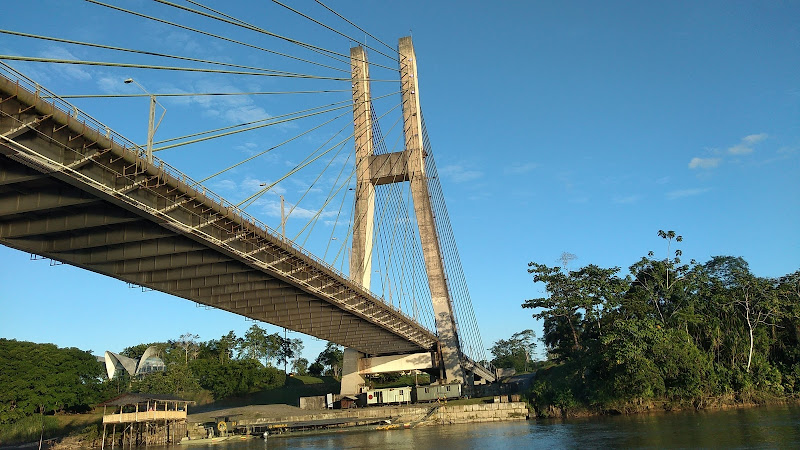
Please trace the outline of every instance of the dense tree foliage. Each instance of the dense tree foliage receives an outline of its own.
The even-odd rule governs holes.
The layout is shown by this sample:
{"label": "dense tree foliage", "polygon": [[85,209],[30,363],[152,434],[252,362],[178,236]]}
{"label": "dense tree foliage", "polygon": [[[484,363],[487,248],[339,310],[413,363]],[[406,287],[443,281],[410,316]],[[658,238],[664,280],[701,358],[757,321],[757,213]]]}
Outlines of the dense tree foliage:
{"label": "dense tree foliage", "polygon": [[[140,392],[156,394],[173,394],[203,402],[241,395],[284,384],[286,374],[270,365],[274,360],[287,365],[292,363],[302,349],[302,341],[298,339],[283,339],[277,333],[269,335],[254,324],[244,338],[238,338],[232,330],[218,339],[198,342],[198,334],[187,333],[167,342],[144,343],[125,348],[120,354],[136,359],[140,358],[148,347],[156,346],[156,355],[164,361],[167,370],[133,377],[122,371],[112,380],[106,380],[104,366],[91,353],[72,348],[59,348],[52,344],[37,344],[0,338],[0,424],[13,422],[35,413],[87,410],[96,404],[123,392]],[[304,369],[309,362],[303,359],[296,366]]]}
{"label": "dense tree foliage", "polygon": [[117,382],[120,392],[126,390],[159,394],[173,394],[201,400],[209,398],[203,393],[210,393],[210,397],[217,400],[231,396],[239,396],[284,383],[285,375],[270,365],[268,356],[273,340],[279,347],[284,339],[277,334],[268,334],[255,323],[248,331],[244,338],[238,338],[233,330],[217,339],[204,342],[197,340],[198,336],[187,332],[177,339],[162,343],[141,344],[124,349],[122,355],[138,358],[143,354],[146,348],[152,345],[158,349],[157,355],[165,362],[166,370],[161,373],[156,373],[126,381],[127,385]]}
{"label": "dense tree foliage", "polygon": [[514,334],[508,339],[500,339],[491,347],[490,351],[494,357],[492,363],[495,367],[502,368],[513,368],[519,373],[527,373],[532,366],[531,362],[535,351],[536,343],[536,336],[533,330],[528,329]]}
{"label": "dense tree foliage", "polygon": [[328,342],[325,349],[319,354],[314,364],[308,369],[312,375],[317,371],[311,372],[312,368],[316,370],[315,363],[325,368],[323,374],[339,378],[341,377],[343,358],[343,351],[342,347],[332,342]]}
{"label": "dense tree foliage", "polygon": [[294,360],[292,367],[292,371],[298,375],[307,375],[309,367],[309,361],[305,358],[300,357]]}
{"label": "dense tree foliage", "polygon": [[189,367],[194,378],[199,386],[210,391],[215,399],[220,399],[232,396],[242,396],[251,392],[283,384],[285,379],[284,374],[272,367],[265,367],[253,359],[233,360],[224,364],[212,359],[199,359],[192,362]]}
{"label": "dense tree foliage", "polygon": [[308,374],[315,377],[320,377],[322,376],[325,369],[325,366],[319,362],[316,361],[308,366]]}
{"label": "dense tree foliage", "polygon": [[555,406],[566,408],[580,404],[607,409],[623,408],[655,402],[701,407],[706,404],[757,401],[771,397],[797,396],[800,389],[800,271],[777,279],[758,277],[750,272],[747,262],[738,257],[718,256],[703,264],[681,262],[681,251],[673,247],[683,239],[672,231],[659,231],[658,235],[666,241],[667,257],[656,260],[653,252],[630,266],[630,276],[619,278],[619,268],[603,269],[592,265],[573,271],[536,263],[528,264],[534,281],[544,283],[546,296],[525,301],[522,307],[534,309],[533,317],[543,319],[544,329],[542,339],[561,381],[544,376],[533,384],[532,400],[538,407]]}
{"label": "dense tree foliage", "polygon": [[103,392],[101,378],[103,367],[91,353],[74,348],[60,348],[52,344],[42,344],[4,339],[0,339],[0,424],[13,422],[31,414],[64,411],[77,411],[84,410],[102,399]]}

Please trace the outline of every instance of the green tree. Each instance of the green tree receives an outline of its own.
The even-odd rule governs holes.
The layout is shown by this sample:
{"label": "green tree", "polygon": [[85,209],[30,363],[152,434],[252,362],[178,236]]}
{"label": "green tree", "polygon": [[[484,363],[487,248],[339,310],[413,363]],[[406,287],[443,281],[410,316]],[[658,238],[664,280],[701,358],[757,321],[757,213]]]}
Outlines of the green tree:
{"label": "green tree", "polygon": [[104,391],[100,379],[103,372],[103,367],[90,352],[80,350],[76,348],[60,348],[52,344],[41,344],[0,338],[0,423],[9,423],[35,413],[66,411],[83,411],[99,400],[98,395]]}
{"label": "green tree", "polygon": [[294,373],[298,375],[307,375],[309,368],[309,361],[305,358],[300,357],[294,360],[292,366]]}
{"label": "green tree", "polygon": [[576,317],[579,317],[579,311],[582,305],[577,294],[577,287],[571,278],[558,267],[552,268],[542,264],[530,262],[528,272],[534,275],[533,282],[544,282],[546,291],[549,295],[545,297],[531,299],[524,301],[522,308],[538,309],[541,311],[532,315],[535,319],[546,319],[561,320],[567,324],[572,338],[572,350],[581,350],[579,323],[576,323]]}
{"label": "green tree", "polygon": [[318,377],[322,376],[323,370],[324,372],[325,366],[321,363],[315,360],[315,362],[309,365],[308,370],[309,375],[316,377]]}
{"label": "green tree", "polygon": [[284,365],[284,373],[288,373],[287,370],[288,362],[296,355],[301,352],[304,346],[301,339],[281,338],[279,336],[280,342],[277,358],[278,363]]}
{"label": "green tree", "polygon": [[653,401],[702,407],[709,398],[746,400],[800,392],[800,270],[776,280],[754,276],[743,258],[717,255],[704,264],[681,263],[682,252],[674,246],[683,239],[673,231],[659,230],[658,235],[666,242],[667,258],[657,259],[652,252],[630,267],[633,278],[620,279],[615,269],[602,269],[592,265],[568,272],[534,263],[528,266],[536,281],[544,282],[548,297],[526,301],[523,307],[537,309],[535,317],[544,319],[543,342],[559,364],[540,368],[531,393],[531,401],[539,411],[549,406],[570,407],[577,402],[613,410],[637,409]]}
{"label": "green tree", "polygon": [[327,367],[330,374],[336,378],[340,378],[341,374],[343,357],[343,350],[340,346],[332,342],[328,342],[325,349],[317,356],[316,362],[320,364],[324,367]]}
{"label": "green tree", "polygon": [[135,359],[141,358],[148,347],[156,344],[148,344],[144,343],[142,344],[138,344],[133,346],[127,347],[120,352],[121,355],[124,356]]}
{"label": "green tree", "polygon": [[238,338],[233,330],[224,335],[219,339],[218,344],[220,362],[224,363],[233,359],[235,349],[240,346],[241,338]]}
{"label": "green tree", "polygon": [[189,393],[197,392],[200,388],[195,378],[190,371],[189,366],[182,364],[172,364],[165,371],[152,373],[144,376],[135,377],[130,384],[132,392],[155,394],[182,395]]}
{"label": "green tree", "polygon": [[[545,325],[544,340],[550,352],[555,353],[561,358],[566,358],[583,349],[582,337],[587,333],[602,335],[602,319],[605,312],[615,309],[620,303],[620,298],[629,287],[630,280],[618,278],[617,273],[621,270],[617,267],[605,269],[594,265],[589,265],[578,270],[564,273],[560,267],[551,267],[533,262],[529,266],[528,272],[534,274],[534,282],[543,282],[549,296],[526,300],[522,307],[540,310],[532,316],[544,320]],[[564,339],[566,330],[572,342],[567,346],[568,339]]]}
{"label": "green tree", "polygon": [[228,361],[224,364],[215,359],[193,360],[190,366],[199,386],[210,391],[214,398],[218,400],[233,396],[242,396],[260,390],[277,386],[284,383],[285,377],[279,370],[271,367],[265,367],[258,361],[253,359],[235,360]]}
{"label": "green tree", "polygon": [[774,324],[782,318],[784,311],[781,299],[774,288],[773,280],[756,277],[749,272],[737,272],[735,276],[734,285],[731,290],[731,301],[741,313],[747,328],[749,345],[746,371],[750,372],[754,352],[755,340],[755,333],[759,327]]}
{"label": "green tree", "polygon": [[277,357],[280,351],[282,339],[278,333],[268,334],[255,323],[246,333],[243,340],[240,343],[240,349],[244,357],[257,360],[264,359],[264,366],[271,366],[270,362]]}
{"label": "green tree", "polygon": [[184,365],[188,365],[189,358],[195,359],[199,351],[199,346],[197,340],[199,335],[188,332],[183,334],[176,340],[170,342],[175,346],[183,350],[184,358]]}
{"label": "green tree", "polygon": [[500,339],[491,347],[490,351],[494,357],[492,364],[497,367],[506,368],[513,368],[520,372],[527,372],[531,358],[535,351],[536,345],[535,341],[536,337],[533,330],[528,329],[514,334],[508,339]]}
{"label": "green tree", "polygon": [[[650,251],[647,256],[630,266],[630,272],[635,277],[623,302],[628,310],[637,317],[642,318],[651,313],[664,325],[674,325],[673,321],[682,322],[685,329],[688,327],[686,309],[691,298],[690,293],[696,287],[693,268],[695,261],[691,260],[689,264],[681,264],[682,251],[677,249],[672,253],[672,241],[683,242],[683,237],[675,234],[673,230],[668,231],[658,230],[658,236],[667,241],[667,256],[664,260],[654,259],[654,252]],[[653,309],[649,310],[645,305]]]}

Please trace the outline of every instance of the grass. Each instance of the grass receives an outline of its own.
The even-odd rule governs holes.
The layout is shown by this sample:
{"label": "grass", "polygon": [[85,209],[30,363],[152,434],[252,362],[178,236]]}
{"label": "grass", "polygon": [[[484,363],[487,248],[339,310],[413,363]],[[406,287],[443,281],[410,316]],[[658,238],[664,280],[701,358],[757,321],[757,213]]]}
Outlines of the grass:
{"label": "grass", "polygon": [[83,432],[88,428],[97,426],[102,420],[102,411],[84,414],[46,415],[34,415],[26,417],[14,423],[0,425],[0,445],[5,446],[38,441],[41,435],[44,440]]}
{"label": "grass", "polygon": [[197,408],[194,411],[201,412],[224,408],[229,408],[254,405],[277,404],[284,404],[294,406],[299,406],[299,397],[317,396],[329,393],[338,393],[340,389],[340,382],[331,377],[294,376],[286,378],[285,385],[252,393],[246,396],[226,398]]}
{"label": "grass", "polygon": [[319,378],[308,376],[301,377],[288,377],[284,386],[266,390],[253,394],[247,399],[252,404],[286,404],[294,406],[299,406],[299,397],[317,396],[329,393],[338,393],[340,390],[340,382],[331,377],[325,377]]}
{"label": "grass", "polygon": [[16,422],[9,424],[0,425],[0,445],[7,445],[38,441],[43,431],[45,439],[55,436],[58,429],[58,422],[53,416],[48,416],[33,415],[24,418]]}
{"label": "grass", "polygon": [[289,378],[301,381],[303,384],[308,385],[325,383],[324,379],[320,378],[309,375],[295,375]]}

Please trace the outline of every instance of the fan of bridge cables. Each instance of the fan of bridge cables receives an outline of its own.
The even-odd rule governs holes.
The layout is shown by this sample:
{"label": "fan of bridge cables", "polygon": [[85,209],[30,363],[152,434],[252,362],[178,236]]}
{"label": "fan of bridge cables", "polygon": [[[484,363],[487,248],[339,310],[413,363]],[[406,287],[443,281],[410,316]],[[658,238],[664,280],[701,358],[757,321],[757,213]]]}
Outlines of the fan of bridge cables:
{"label": "fan of bridge cables", "polygon": [[[356,175],[349,47],[362,46],[368,54],[372,95],[373,146],[376,155],[402,151],[404,144],[397,48],[386,43],[321,1],[305,2],[302,11],[281,2],[218,2],[212,6],[194,0],[108,3],[85,0],[80,9],[91,16],[97,42],[40,33],[33,21],[19,30],[0,30],[9,44],[16,39],[35,53],[30,55],[0,55],[2,59],[64,86],[53,86],[58,95],[86,111],[103,110],[115,130],[147,140],[143,131],[155,130],[149,142],[158,162],[163,160],[268,225],[277,233],[346,275],[349,269],[353,224],[365,217],[353,217]],[[407,314],[431,331],[436,330],[421,245],[408,182],[376,186],[373,243],[370,290],[380,299]],[[477,362],[486,358],[445,205],[429,139],[423,124],[428,183],[462,350]],[[153,125],[145,129],[150,99],[157,112]],[[48,32],[65,32],[71,29],[48,28]],[[74,93],[78,87],[90,92]]]}

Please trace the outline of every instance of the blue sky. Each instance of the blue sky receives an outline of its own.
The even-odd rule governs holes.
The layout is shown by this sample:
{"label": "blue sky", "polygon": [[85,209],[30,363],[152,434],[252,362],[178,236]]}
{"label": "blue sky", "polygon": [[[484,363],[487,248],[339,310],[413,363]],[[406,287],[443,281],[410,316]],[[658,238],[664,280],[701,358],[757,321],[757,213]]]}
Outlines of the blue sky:
{"label": "blue sky", "polygon": [[[525,272],[530,261],[554,265],[563,251],[578,255],[570,267],[592,264],[626,267],[652,250],[661,255],[667,250],[656,234],[660,228],[684,235],[683,256],[703,262],[715,255],[743,256],[758,276],[779,276],[800,269],[800,38],[798,2],[488,2],[441,1],[377,2],[328,0],[327,4],[391,46],[411,31],[418,58],[421,102],[485,346],[526,328],[542,329],[519,304],[544,293]],[[240,336],[252,323],[232,314],[196,307],[190,302],[158,293],[127,288],[122,282],[63,265],[51,267],[47,261],[29,261],[29,255],[3,247],[0,251],[0,336],[90,349],[98,354],[143,342],[167,340],[191,330],[206,341],[234,329]],[[86,2],[43,0],[11,3],[0,18],[2,29],[293,71],[331,73],[153,23]],[[155,93],[348,88],[348,83],[171,73],[122,68],[65,66],[10,62],[15,67],[59,94],[130,94],[138,91],[120,81],[131,76]],[[171,137],[350,98],[346,92],[325,97],[162,100],[168,111],[157,137]],[[302,130],[291,124],[268,131],[162,152],[157,155],[197,179]],[[205,3],[274,32],[347,54],[351,42],[268,2],[210,1]],[[153,59],[0,34],[0,54],[87,60],[152,63]],[[75,100],[78,106],[137,142],[145,140],[147,101],[141,99]],[[303,158],[292,152],[274,156],[208,183],[222,195],[241,199]],[[151,1],[112,2],[148,14],[198,26],[280,51],[297,51],[293,46],[191,17]],[[308,1],[289,3],[358,39],[365,36]],[[275,195],[248,211],[274,226],[277,206]],[[288,197],[310,183],[309,176],[277,188]],[[325,342],[295,334],[305,340],[307,358],[313,359]],[[373,96],[398,90],[397,83],[374,83]],[[389,69],[373,68],[373,78],[398,79]],[[393,98],[375,102],[379,114],[395,105]],[[394,66],[390,61],[368,50],[372,62]],[[302,144],[322,144],[327,137],[308,137]],[[387,50],[368,37],[368,45]],[[397,116],[387,116],[385,131]],[[191,64],[167,61],[165,65],[186,66]],[[310,205],[297,215],[314,213]]]}

